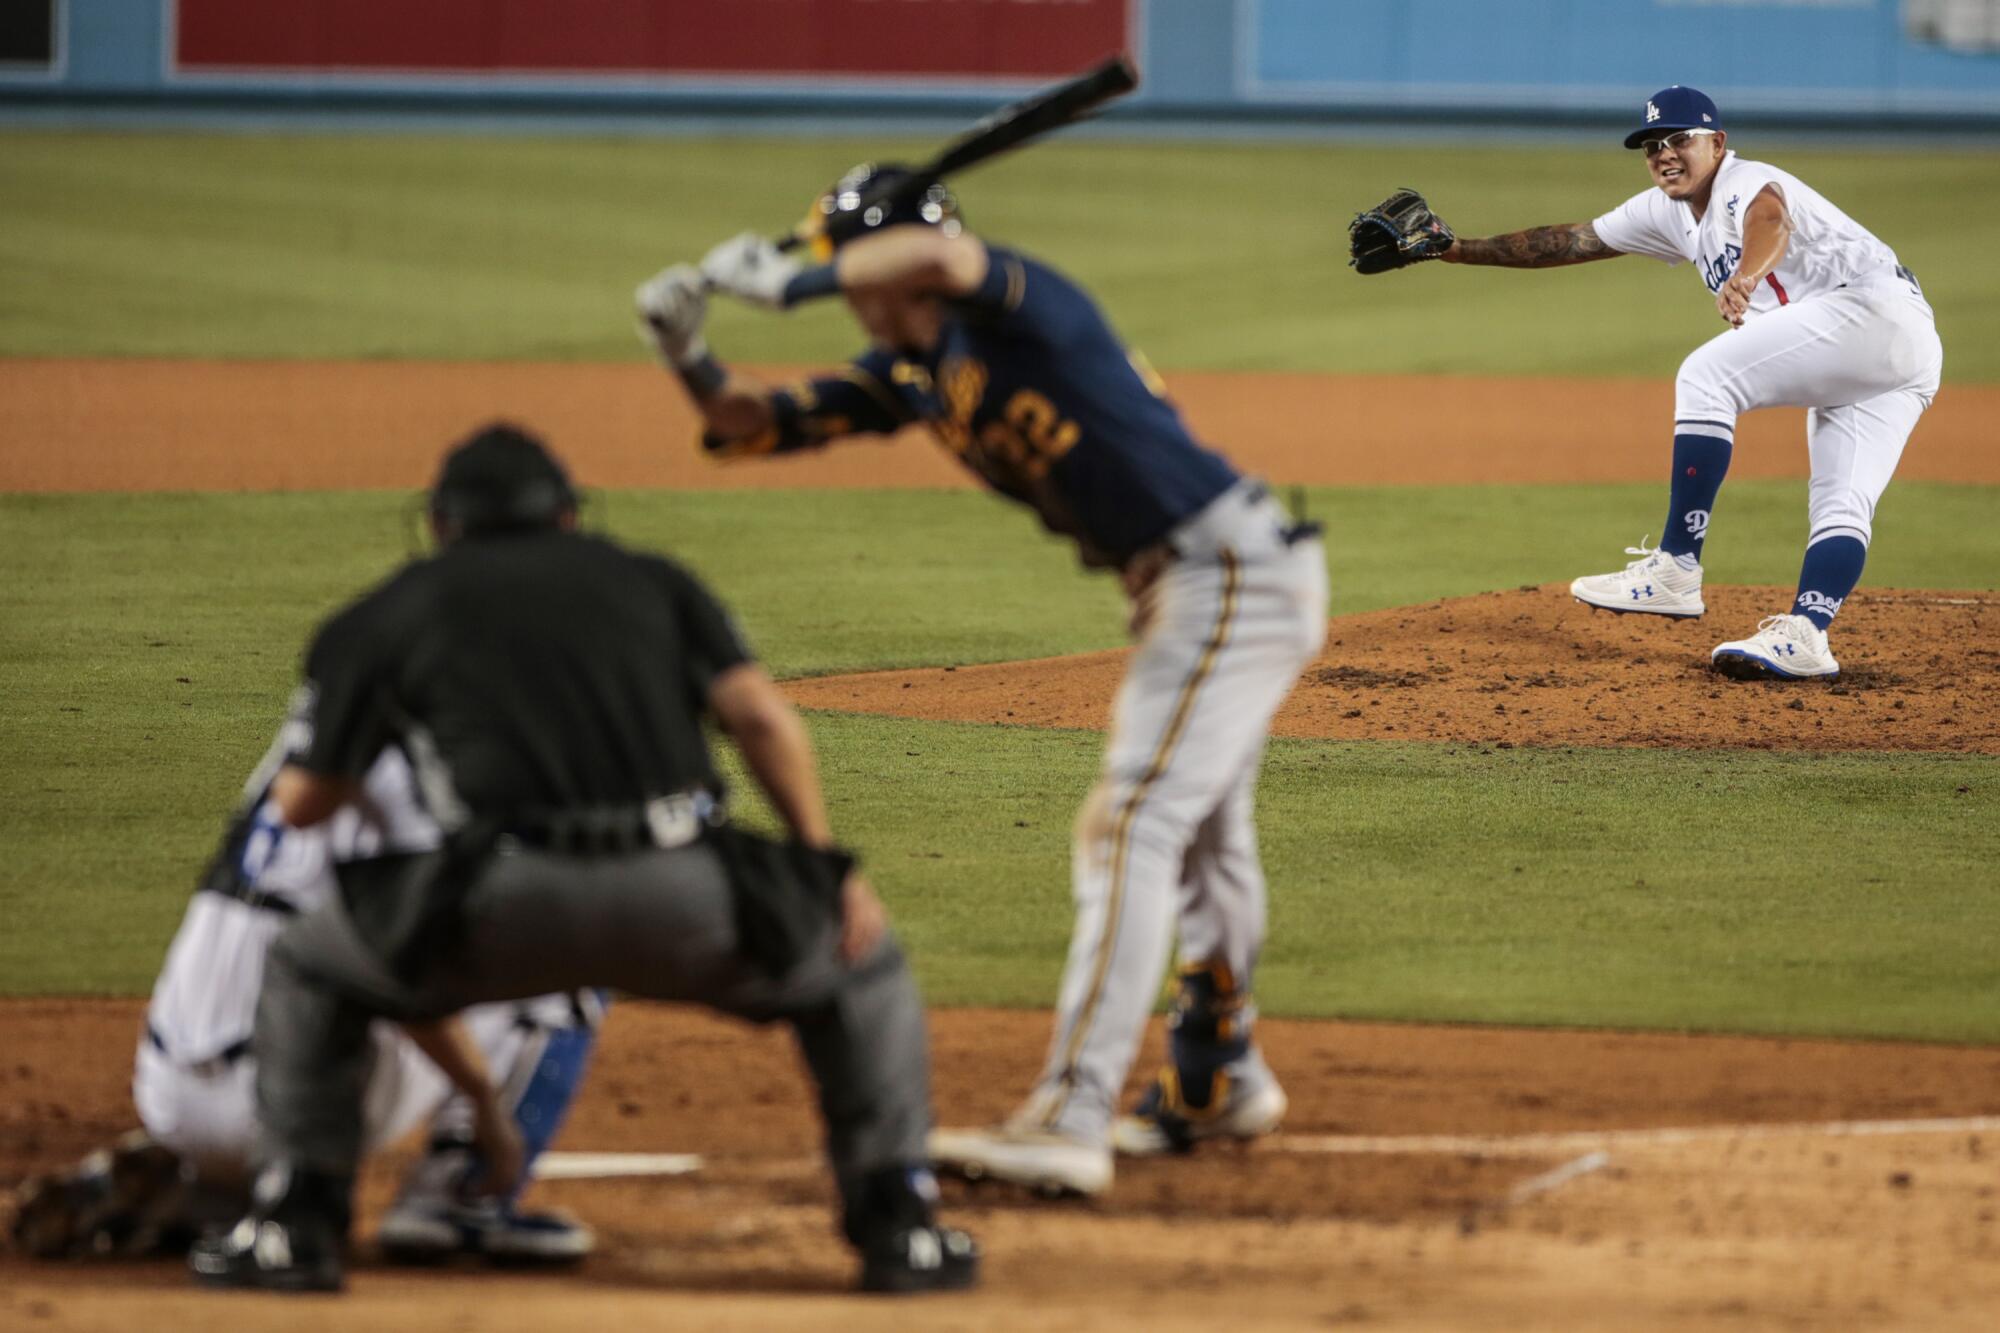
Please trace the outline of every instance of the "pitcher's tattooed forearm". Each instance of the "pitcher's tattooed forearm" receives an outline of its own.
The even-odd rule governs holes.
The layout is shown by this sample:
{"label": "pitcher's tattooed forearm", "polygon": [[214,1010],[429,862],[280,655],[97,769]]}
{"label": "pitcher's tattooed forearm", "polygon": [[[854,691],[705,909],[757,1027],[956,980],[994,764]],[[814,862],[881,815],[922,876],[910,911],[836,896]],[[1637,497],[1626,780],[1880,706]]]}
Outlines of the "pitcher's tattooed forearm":
{"label": "pitcher's tattooed forearm", "polygon": [[1613,257],[1618,254],[1598,237],[1590,222],[1540,227],[1487,238],[1459,238],[1453,257],[1463,263],[1496,266],[1535,268],[1566,265]]}

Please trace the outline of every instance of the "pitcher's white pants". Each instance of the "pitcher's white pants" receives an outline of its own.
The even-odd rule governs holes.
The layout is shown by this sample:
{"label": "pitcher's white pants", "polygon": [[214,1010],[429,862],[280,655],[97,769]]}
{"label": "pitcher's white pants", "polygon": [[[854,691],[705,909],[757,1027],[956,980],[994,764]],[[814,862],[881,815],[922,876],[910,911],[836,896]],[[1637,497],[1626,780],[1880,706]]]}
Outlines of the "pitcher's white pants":
{"label": "pitcher's white pants", "polygon": [[1910,280],[1888,273],[1753,317],[1742,328],[1726,330],[1690,354],[1681,367],[1676,388],[1676,432],[1732,440],[1739,413],[1768,406],[1806,406],[1810,472],[1808,543],[1843,532],[1867,543],[1872,535],[1872,516],[1916,423],[1939,389],[1943,355],[1930,308]]}
{"label": "pitcher's white pants", "polygon": [[1224,961],[1247,994],[1266,930],[1265,888],[1253,819],[1253,791],[1272,716],[1324,642],[1327,587],[1323,549],[1316,538],[1283,541],[1284,515],[1258,488],[1233,490],[1172,534],[1179,555],[1154,586],[1154,616],[1117,696],[1101,777],[1077,820],[1073,850],[1073,892],[1077,916],[1060,992],[1057,1024],[1045,1073],[1016,1120],[1092,1142],[1107,1138],[1120,1093],[1166,971],[1176,919],[1185,961]]}

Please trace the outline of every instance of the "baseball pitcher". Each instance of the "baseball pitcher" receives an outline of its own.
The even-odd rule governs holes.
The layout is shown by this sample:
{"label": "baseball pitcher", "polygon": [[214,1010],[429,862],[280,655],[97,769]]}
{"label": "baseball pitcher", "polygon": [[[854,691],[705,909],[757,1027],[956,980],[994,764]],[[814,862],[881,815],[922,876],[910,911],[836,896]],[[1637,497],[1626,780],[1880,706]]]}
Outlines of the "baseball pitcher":
{"label": "baseball pitcher", "polygon": [[[901,168],[864,166],[841,179],[818,202],[805,227],[820,263],[804,266],[754,234],[715,248],[700,267],[671,267],[638,289],[642,329],[705,416],[705,448],[719,458],[780,454],[920,422],[988,487],[1031,508],[1048,528],[1075,541],[1086,566],[1116,570],[1129,597],[1138,649],[1118,694],[1102,772],[1075,826],[1073,870],[1076,916],[1052,1043],[1040,1081],[1008,1124],[990,1131],[934,1133],[931,1152],[942,1170],[1091,1195],[1112,1184],[1114,1151],[1162,1153],[1208,1138],[1251,1138],[1276,1128],[1287,1099],[1252,1040],[1251,980],[1265,933],[1265,889],[1252,817],[1253,788],[1271,717],[1324,639],[1327,570],[1315,527],[1293,524],[1265,488],[1193,438],[1148,366],[1122,344],[1090,297],[1055,269],[967,232],[952,194],[939,182],[888,206],[868,203]],[[840,292],[873,345],[843,369],[776,389],[718,363],[701,336],[710,287],[772,310]],[[1172,1059],[1130,1117],[1115,1118],[1117,1100],[1161,982],[1177,924],[1183,970],[1171,1021]]]}
{"label": "baseball pitcher", "polygon": [[[232,1220],[243,1207],[256,1142],[255,1055],[250,1040],[267,950],[282,927],[336,894],[336,866],[378,855],[432,849],[440,838],[401,749],[384,749],[365,777],[366,798],[315,829],[287,829],[269,799],[270,778],[299,738],[297,720],[289,722],[246,787],[244,805],[183,918],[153,991],[137,1053],[132,1095],[144,1129],[74,1170],[28,1183],[14,1225],[20,1249],[45,1256],[183,1245],[203,1222]],[[385,1021],[374,1024],[365,1097],[365,1138],[370,1152],[395,1142],[428,1119],[431,1140],[381,1225],[377,1238],[390,1258],[420,1261],[466,1252],[505,1262],[560,1262],[581,1259],[594,1245],[591,1230],[561,1212],[529,1212],[515,1206],[528,1167],[553,1137],[580,1083],[604,1005],[594,991],[474,1008],[460,1020],[479,1059],[470,1066],[472,1088],[462,1093],[408,1030]]]}
{"label": "baseball pitcher", "polygon": [[1728,328],[1685,358],[1677,379],[1668,513],[1660,546],[1628,549],[1637,559],[1619,571],[1576,579],[1570,589],[1579,601],[1609,610],[1691,618],[1703,614],[1701,557],[1714,504],[1730,461],[1737,417],[1757,407],[1806,406],[1810,472],[1808,537],[1794,601],[1787,613],[1766,617],[1749,637],[1719,644],[1711,653],[1713,669],[1736,679],[1832,678],[1839,671],[1826,632],[1863,571],[1875,509],[1914,427],[1938,391],[1943,357],[1934,319],[1914,275],[1884,243],[1796,176],[1730,151],[1720,112],[1709,96],[1677,85],[1648,98],[1624,146],[1643,152],[1654,186],[1590,222],[1555,225],[1481,239],[1455,237],[1414,192],[1403,191],[1351,227],[1353,266],[1366,274],[1435,258],[1450,263],[1541,269],[1635,254],[1694,266]]}

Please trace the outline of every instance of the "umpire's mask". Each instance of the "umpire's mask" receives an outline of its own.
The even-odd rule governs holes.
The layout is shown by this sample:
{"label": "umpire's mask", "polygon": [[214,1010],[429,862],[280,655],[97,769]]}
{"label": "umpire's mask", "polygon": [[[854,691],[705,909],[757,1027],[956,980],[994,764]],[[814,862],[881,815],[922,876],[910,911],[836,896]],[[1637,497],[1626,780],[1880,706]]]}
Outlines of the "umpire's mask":
{"label": "umpire's mask", "polygon": [[448,452],[429,498],[429,513],[440,542],[446,544],[465,538],[554,528],[576,510],[577,498],[564,469],[537,437],[509,423],[495,423],[480,430]]}

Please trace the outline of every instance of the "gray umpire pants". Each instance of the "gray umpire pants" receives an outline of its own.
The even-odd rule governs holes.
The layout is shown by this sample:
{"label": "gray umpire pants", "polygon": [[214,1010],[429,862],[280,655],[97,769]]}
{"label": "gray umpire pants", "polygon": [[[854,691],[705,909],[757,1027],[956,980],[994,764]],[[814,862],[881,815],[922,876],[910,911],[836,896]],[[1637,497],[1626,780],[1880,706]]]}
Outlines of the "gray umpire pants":
{"label": "gray umpire pants", "polygon": [[566,857],[525,850],[497,855],[466,894],[461,938],[413,986],[397,982],[362,941],[338,898],[294,923],[274,942],[267,963],[254,1026],[261,1156],[339,1175],[352,1175],[361,1154],[361,1105],[369,1055],[367,1024],[372,1015],[451,1012],[469,1005],[589,987],[607,987],[649,999],[696,1003],[753,1021],[789,1020],[817,1085],[831,1159],[845,1199],[853,1201],[863,1175],[880,1168],[923,1163],[931,1116],[926,1035],[919,993],[893,937],[851,968],[839,958],[833,926],[789,974],[774,979],[741,955],[729,886],[715,853],[698,845],[601,857]]}

